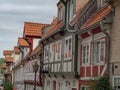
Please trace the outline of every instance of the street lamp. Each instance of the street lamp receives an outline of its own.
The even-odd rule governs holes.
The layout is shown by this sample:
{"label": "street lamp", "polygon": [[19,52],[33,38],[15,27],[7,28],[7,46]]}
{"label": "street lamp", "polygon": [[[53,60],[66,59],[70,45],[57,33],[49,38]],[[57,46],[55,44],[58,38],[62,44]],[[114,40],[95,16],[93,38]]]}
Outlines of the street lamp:
{"label": "street lamp", "polygon": [[39,66],[37,63],[37,61],[35,61],[35,64],[33,66],[33,72],[35,72],[34,83],[34,89],[32,90],[36,90],[36,74],[38,70]]}

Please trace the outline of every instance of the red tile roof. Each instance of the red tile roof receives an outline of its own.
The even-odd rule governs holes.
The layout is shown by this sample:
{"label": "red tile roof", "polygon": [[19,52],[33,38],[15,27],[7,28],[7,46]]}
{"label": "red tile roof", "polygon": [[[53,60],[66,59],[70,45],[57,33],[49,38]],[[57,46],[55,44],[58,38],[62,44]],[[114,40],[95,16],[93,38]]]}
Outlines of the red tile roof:
{"label": "red tile roof", "polygon": [[58,23],[57,23],[47,32],[42,36],[45,37],[46,37],[51,34],[55,31],[61,28],[64,24],[64,22],[62,21]]}
{"label": "red tile roof", "polygon": [[112,12],[112,7],[110,6],[106,6],[108,7],[105,7],[102,9],[93,14],[91,17],[81,28],[82,29],[86,28],[102,20],[109,14],[110,14],[111,10]]}
{"label": "red tile roof", "polygon": [[29,22],[25,22],[24,27],[24,36],[32,36],[41,37],[42,36],[41,29],[48,24],[37,23]]}
{"label": "red tile roof", "polygon": [[6,57],[5,60],[6,63],[13,63],[14,59],[13,57]]}
{"label": "red tile roof", "polygon": [[15,54],[19,54],[20,52],[19,48],[16,46],[14,46],[14,52]]}
{"label": "red tile roof", "polygon": [[18,42],[19,46],[25,47],[29,47],[29,46],[28,42],[24,39],[22,38],[18,38]]}
{"label": "red tile roof", "polygon": [[5,50],[3,51],[4,55],[12,55],[13,54],[13,50]]}
{"label": "red tile roof", "polygon": [[7,67],[5,63],[2,64],[2,69],[6,69]]}

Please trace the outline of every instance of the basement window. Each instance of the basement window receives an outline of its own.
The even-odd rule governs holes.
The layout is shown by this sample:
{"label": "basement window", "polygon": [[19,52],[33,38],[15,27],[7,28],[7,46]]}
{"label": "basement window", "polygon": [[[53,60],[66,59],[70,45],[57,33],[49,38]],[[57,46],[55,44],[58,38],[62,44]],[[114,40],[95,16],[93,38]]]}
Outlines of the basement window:
{"label": "basement window", "polygon": [[89,86],[81,86],[80,90],[90,90]]}
{"label": "basement window", "polygon": [[114,76],[113,79],[113,84],[114,90],[120,90],[120,76]]}

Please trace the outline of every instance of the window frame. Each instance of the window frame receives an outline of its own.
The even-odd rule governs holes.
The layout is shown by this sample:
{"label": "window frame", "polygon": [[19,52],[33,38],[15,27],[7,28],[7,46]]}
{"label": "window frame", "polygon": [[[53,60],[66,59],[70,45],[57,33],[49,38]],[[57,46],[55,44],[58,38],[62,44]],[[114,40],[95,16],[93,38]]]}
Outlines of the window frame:
{"label": "window frame", "polygon": [[86,85],[81,85],[80,90],[82,90],[82,88],[87,88],[84,90],[91,90],[89,89],[90,87]]}
{"label": "window frame", "polygon": [[64,6],[60,6],[62,7],[58,7],[58,15],[59,21],[63,20],[64,18]]}
{"label": "window frame", "polygon": [[[49,62],[49,52],[50,46],[48,45],[47,44],[44,48],[44,61],[42,62],[47,63]],[[46,56],[46,52],[47,54],[47,59]],[[45,49],[46,49],[46,50],[45,51]]]}
{"label": "window frame", "polygon": [[[60,41],[56,41],[55,44],[55,58],[54,62],[57,62],[62,60],[62,40],[58,40]],[[56,44],[57,44],[59,43],[60,46],[58,47],[58,45],[57,46],[57,52],[56,51]],[[60,55],[60,59],[58,59],[59,53]],[[58,48],[59,48],[60,48],[59,50]],[[56,57],[57,57],[57,58],[56,59]]]}
{"label": "window frame", "polygon": [[113,76],[113,88],[115,88],[115,78],[120,79],[120,76]]}
{"label": "window frame", "polygon": [[[72,54],[73,54],[73,40],[72,40],[72,36],[69,36],[64,39],[64,60],[69,60],[72,59]],[[70,57],[67,57],[68,56],[67,54],[70,53],[71,54]],[[71,44],[70,44],[69,40],[71,39]],[[71,47],[71,50],[69,51],[70,47]],[[65,43],[68,42],[68,45]],[[71,45],[71,46],[70,45]],[[67,56],[66,56],[67,55]]]}
{"label": "window frame", "polygon": [[[88,42],[83,42],[82,45],[82,66],[86,66],[90,65],[90,55],[91,45],[90,41],[86,41]],[[88,48],[89,53],[90,54],[86,54],[88,52],[86,52],[87,50],[86,48],[85,52],[85,57],[87,56],[86,55],[88,56],[87,59],[88,57],[88,61],[87,62],[86,58],[85,58],[85,63],[83,63],[83,47],[87,47],[85,46],[89,46],[89,50]]]}
{"label": "window frame", "polygon": [[[94,41],[94,59],[94,64],[98,65],[99,64],[104,64],[105,62],[105,52],[106,48],[105,44],[106,46],[105,40],[106,42],[105,38],[100,38],[102,39],[98,39]],[[101,44],[103,41],[104,43],[104,50],[103,53],[104,51],[103,56],[103,60],[101,61]],[[98,51],[95,51],[96,49],[95,43],[98,43],[96,42],[100,42],[100,44],[99,53]],[[99,56],[97,61],[99,62],[96,62],[96,57],[95,52],[98,52],[99,55],[100,53],[100,55],[97,56]],[[97,46],[97,48],[98,48],[98,47]]]}
{"label": "window frame", "polygon": [[50,64],[52,62],[54,62],[55,58],[54,59],[55,53],[55,43],[52,43],[48,46],[50,47],[49,50],[49,60]]}

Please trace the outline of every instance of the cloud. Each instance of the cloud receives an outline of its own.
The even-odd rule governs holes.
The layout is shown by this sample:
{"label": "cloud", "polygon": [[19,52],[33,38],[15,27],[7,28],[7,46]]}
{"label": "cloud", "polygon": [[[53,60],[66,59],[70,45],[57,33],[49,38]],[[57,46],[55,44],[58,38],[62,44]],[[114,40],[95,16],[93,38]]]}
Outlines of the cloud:
{"label": "cloud", "polygon": [[17,42],[18,37],[22,37],[24,24],[25,21],[35,22],[50,23],[53,18],[53,17],[57,15],[57,11],[56,2],[57,4],[58,0],[0,0],[0,56],[2,56],[3,50],[9,49],[13,49],[13,46],[15,46]]}

